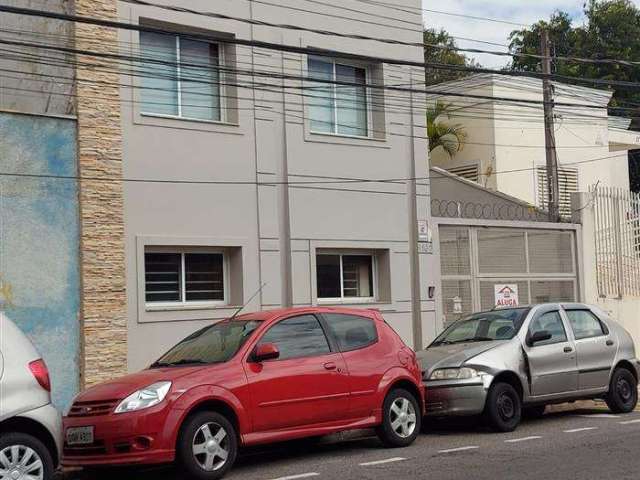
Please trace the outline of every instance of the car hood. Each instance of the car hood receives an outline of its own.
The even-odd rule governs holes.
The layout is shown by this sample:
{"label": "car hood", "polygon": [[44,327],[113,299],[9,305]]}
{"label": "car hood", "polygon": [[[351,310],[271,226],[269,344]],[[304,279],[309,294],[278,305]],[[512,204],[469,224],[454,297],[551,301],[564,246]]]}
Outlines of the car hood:
{"label": "car hood", "polygon": [[430,347],[417,353],[417,357],[420,363],[423,372],[432,373],[435,369],[446,368],[457,368],[462,366],[470,359],[485,352],[505,343],[504,341],[489,341],[487,342],[481,342],[465,343],[450,345],[441,345]]}
{"label": "car hood", "polygon": [[93,401],[116,400],[124,399],[134,392],[160,381],[175,381],[183,377],[201,370],[203,366],[197,366],[193,367],[177,367],[150,369],[125,376],[99,384],[88,389],[76,397],[76,401],[89,402]]}

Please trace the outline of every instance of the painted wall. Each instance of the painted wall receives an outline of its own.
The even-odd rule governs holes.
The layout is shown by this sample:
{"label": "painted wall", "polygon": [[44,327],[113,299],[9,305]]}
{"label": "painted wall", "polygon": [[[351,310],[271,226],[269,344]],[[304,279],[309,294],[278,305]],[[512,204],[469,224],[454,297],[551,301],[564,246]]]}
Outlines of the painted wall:
{"label": "painted wall", "polygon": [[[311,133],[308,126],[308,98],[295,89],[298,81],[290,80],[283,95],[280,79],[261,79],[273,85],[267,89],[238,88],[230,96],[238,96],[237,105],[232,105],[224,122],[216,123],[154,117],[141,113],[139,91],[127,76],[122,76],[124,176],[128,178],[185,179],[258,182],[262,185],[197,185],[162,183],[126,183],[125,188],[125,231],[126,235],[129,354],[129,368],[134,371],[148,364],[175,342],[206,323],[233,314],[233,305],[247,299],[265,282],[265,289],[247,306],[247,311],[276,308],[284,304],[290,284],[293,305],[316,305],[315,258],[317,248],[384,250],[389,265],[390,291],[379,302],[357,306],[379,308],[408,343],[414,343],[413,315],[418,315],[425,342],[435,334],[435,302],[428,298],[430,254],[419,254],[421,299],[412,298],[412,260],[418,219],[429,219],[429,185],[418,185],[416,196],[407,184],[328,184],[283,186],[267,182],[307,182],[333,178],[386,178],[427,177],[428,168],[427,147],[424,137],[424,98],[416,99],[414,115],[404,106],[412,104],[407,92],[394,92],[386,99],[387,109],[378,97],[374,111],[380,126],[375,138],[351,138]],[[144,305],[144,248],[150,245],[231,247],[242,252],[242,286],[229,306],[212,309],[175,308],[162,311]],[[248,39],[335,50],[341,52],[422,61],[422,48],[273,29],[120,3],[119,15],[134,24],[142,18],[179,25],[182,30],[196,29]],[[366,25],[343,18],[341,7],[362,8],[356,0],[345,0],[322,10],[336,17],[328,17],[247,2],[214,2],[218,13],[279,23],[285,14],[288,24],[421,43],[421,14],[402,14],[417,28],[408,30],[406,23],[398,22],[398,29]],[[225,50],[227,60],[235,57],[239,68],[307,75],[307,58],[303,55],[239,48]],[[387,65],[372,66],[386,84],[424,83],[424,69]],[[197,10],[211,10],[212,1],[202,0],[173,2]],[[121,40],[137,51],[139,34],[121,31]],[[398,4],[410,10],[419,6],[419,0],[404,0]],[[372,13],[385,14],[384,7],[370,6]],[[292,6],[292,1],[278,0],[270,3]],[[410,211],[415,202],[417,212]]]}
{"label": "painted wall", "polygon": [[49,366],[53,385],[53,400],[58,407],[65,408],[78,391],[79,376],[78,360],[79,346],[79,297],[80,293],[79,264],[78,186],[76,181],[42,176],[73,176],[77,175],[76,156],[76,121],[46,117],[4,113],[0,112],[0,170],[3,174],[34,175],[34,177],[0,175],[0,283],[0,301],[8,316],[31,338]]}

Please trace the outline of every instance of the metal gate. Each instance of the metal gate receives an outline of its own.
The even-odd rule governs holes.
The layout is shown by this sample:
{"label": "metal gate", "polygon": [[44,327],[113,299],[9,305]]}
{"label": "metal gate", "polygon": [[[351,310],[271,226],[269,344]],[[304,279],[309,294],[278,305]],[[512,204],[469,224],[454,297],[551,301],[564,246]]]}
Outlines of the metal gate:
{"label": "metal gate", "polygon": [[440,224],[438,229],[444,326],[474,311],[487,310],[496,307],[496,286],[511,285],[516,287],[519,305],[551,302],[575,302],[579,297],[578,275],[576,257],[576,231],[560,225],[556,228],[541,228],[535,225],[520,228],[507,226],[507,222],[496,222],[491,226],[456,224]]}

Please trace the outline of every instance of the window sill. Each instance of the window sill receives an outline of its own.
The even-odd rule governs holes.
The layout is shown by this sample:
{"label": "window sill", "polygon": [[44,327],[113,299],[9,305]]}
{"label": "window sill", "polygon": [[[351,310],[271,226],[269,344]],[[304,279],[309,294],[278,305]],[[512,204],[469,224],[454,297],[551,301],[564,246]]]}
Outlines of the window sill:
{"label": "window sill", "polygon": [[222,303],[195,303],[193,304],[145,304],[145,311],[148,312],[182,311],[217,310],[230,309],[236,309],[241,307]]}
{"label": "window sill", "polygon": [[234,123],[222,120],[219,121],[158,114],[138,112],[134,118],[134,124],[159,127],[192,130],[240,135],[244,134],[240,129],[239,123]]}
{"label": "window sill", "polygon": [[341,134],[326,133],[320,132],[307,131],[305,134],[305,141],[312,143],[319,143],[345,145],[361,146],[365,145],[370,147],[391,149],[386,138],[379,138],[368,136],[353,136]]}

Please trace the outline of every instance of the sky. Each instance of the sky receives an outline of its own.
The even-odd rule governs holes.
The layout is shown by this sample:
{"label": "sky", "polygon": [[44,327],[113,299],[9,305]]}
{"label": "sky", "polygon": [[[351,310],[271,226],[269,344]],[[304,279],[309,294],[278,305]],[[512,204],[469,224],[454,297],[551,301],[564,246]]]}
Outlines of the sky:
{"label": "sky", "polygon": [[[582,8],[586,0],[449,0],[445,2],[433,0],[423,0],[423,8],[441,11],[505,20],[519,24],[528,25],[542,19],[548,19],[552,12],[560,9],[567,12],[573,17],[576,24],[581,24],[584,20]],[[522,27],[494,22],[475,20],[426,11],[424,15],[426,27],[435,28],[443,28],[456,38],[459,48],[478,48],[486,50],[507,50],[502,47],[463,40],[463,38],[492,42],[504,45],[508,44],[508,37],[511,31]],[[472,55],[484,66],[493,68],[502,67],[509,61],[507,57],[482,54]],[[640,0],[633,0],[636,5],[640,6]]]}

